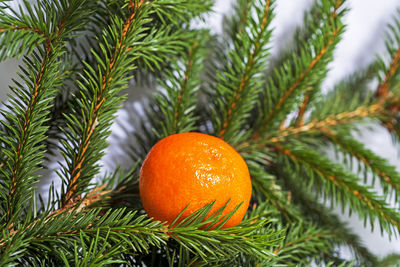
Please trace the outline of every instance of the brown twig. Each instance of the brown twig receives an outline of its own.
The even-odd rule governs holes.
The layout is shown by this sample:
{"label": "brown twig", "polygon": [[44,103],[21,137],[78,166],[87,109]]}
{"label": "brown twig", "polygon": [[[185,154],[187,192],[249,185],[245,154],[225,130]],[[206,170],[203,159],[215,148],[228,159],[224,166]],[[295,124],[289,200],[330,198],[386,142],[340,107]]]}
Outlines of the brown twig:
{"label": "brown twig", "polygon": [[11,26],[8,28],[0,28],[0,33],[9,31],[18,30],[23,30],[28,31],[39,34],[39,35],[43,36],[44,39],[48,42],[50,41],[49,36],[48,36],[43,32],[38,29],[32,27],[20,26]]}
{"label": "brown twig", "polygon": [[310,97],[310,93],[306,93],[304,97],[303,103],[302,104],[299,109],[295,124],[298,126],[300,126],[304,125],[304,117],[307,107],[309,103]]}

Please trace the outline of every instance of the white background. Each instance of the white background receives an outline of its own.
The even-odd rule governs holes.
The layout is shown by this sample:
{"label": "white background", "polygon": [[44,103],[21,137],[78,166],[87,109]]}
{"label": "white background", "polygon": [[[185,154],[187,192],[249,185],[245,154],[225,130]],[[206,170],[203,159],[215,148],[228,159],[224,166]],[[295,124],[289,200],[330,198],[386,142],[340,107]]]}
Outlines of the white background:
{"label": "white background", "polygon": [[[384,37],[385,27],[400,6],[399,0],[350,0],[347,5],[352,9],[347,15],[345,21],[348,25],[346,33],[335,54],[335,61],[330,66],[330,72],[323,86],[325,91],[332,87],[335,82],[375,59],[375,54],[384,51]],[[313,0],[277,0],[276,15],[273,23],[274,31],[271,51],[273,55],[277,53],[277,48],[285,45],[290,39],[290,35],[296,26],[301,24],[304,10],[308,8]],[[349,221],[356,232],[360,234],[361,238],[370,249],[379,256],[383,256],[393,252],[400,252],[400,241],[389,241],[387,235],[381,236],[379,229],[371,233],[369,229],[363,229],[363,224],[354,215],[350,218],[346,215],[341,215],[343,219]],[[387,159],[400,170],[400,164],[398,154],[399,148],[393,145],[389,134],[383,128],[377,127],[373,132],[367,131],[361,137],[369,148]],[[0,63],[0,100],[4,101],[9,90],[8,86],[11,82],[11,78],[16,78],[18,61],[12,59]],[[231,0],[217,0],[214,13],[205,21],[216,32],[221,32],[222,15],[230,10]],[[113,125],[113,133],[110,139],[110,143],[121,144],[126,136],[122,128],[130,128],[127,124],[127,109],[119,111],[118,123]],[[137,105],[137,100],[142,98],[146,93],[141,90],[130,88],[127,106]],[[121,150],[116,151],[111,150],[105,158],[105,169],[115,167],[115,154],[121,154]],[[22,1],[14,1],[14,5]],[[347,255],[347,251],[342,252]]]}

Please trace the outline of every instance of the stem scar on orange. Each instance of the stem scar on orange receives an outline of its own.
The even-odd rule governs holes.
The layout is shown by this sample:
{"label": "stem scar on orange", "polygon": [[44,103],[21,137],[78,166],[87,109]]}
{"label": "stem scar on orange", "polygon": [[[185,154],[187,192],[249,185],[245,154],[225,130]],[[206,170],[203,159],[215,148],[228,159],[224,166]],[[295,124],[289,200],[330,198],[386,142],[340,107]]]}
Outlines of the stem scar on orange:
{"label": "stem scar on orange", "polygon": [[139,187],[141,200],[147,214],[154,219],[171,223],[182,210],[189,204],[180,219],[187,217],[195,211],[214,201],[215,203],[210,211],[209,215],[218,210],[230,200],[222,215],[229,213],[238,205],[244,202],[223,227],[225,228],[234,226],[240,223],[244,216],[248,207],[252,191],[251,181],[248,168],[242,156],[222,139],[205,134],[191,132],[171,135],[161,140],[153,146],[143,163],[140,172]]}

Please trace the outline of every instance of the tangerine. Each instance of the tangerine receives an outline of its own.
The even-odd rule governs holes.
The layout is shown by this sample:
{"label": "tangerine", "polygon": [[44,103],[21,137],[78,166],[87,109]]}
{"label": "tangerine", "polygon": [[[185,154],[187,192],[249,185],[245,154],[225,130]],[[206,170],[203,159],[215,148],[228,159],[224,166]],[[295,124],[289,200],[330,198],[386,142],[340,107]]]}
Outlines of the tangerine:
{"label": "tangerine", "polygon": [[240,207],[226,223],[223,227],[231,227],[240,223],[244,216],[248,207],[252,191],[251,181],[248,168],[244,160],[239,153],[222,139],[202,133],[190,132],[171,135],[161,140],[154,145],[146,157],[141,168],[139,182],[140,197],[144,208],[148,215],[156,220],[165,221],[170,224],[183,209],[188,207],[181,216],[181,220],[207,204],[215,201],[209,215],[218,210],[230,200],[222,215],[229,213],[238,205],[242,203]]}

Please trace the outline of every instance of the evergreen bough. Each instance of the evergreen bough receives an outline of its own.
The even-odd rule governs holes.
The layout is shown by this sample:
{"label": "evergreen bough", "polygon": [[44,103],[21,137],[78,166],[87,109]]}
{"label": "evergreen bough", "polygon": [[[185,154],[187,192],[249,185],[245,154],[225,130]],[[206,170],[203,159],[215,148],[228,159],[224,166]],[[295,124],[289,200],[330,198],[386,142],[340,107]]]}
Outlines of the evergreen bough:
{"label": "evergreen bough", "polygon": [[[377,58],[369,67],[350,75],[325,94],[321,93],[321,86],[345,28],[342,21],[347,11],[345,0],[316,0],[305,16],[304,25],[295,32],[292,43],[275,61],[268,58],[275,4],[273,0],[237,0],[233,14],[225,19],[223,35],[214,37],[208,30],[192,28],[191,22],[204,16],[212,7],[212,0],[40,0],[33,4],[25,0],[22,8],[13,11],[8,0],[0,0],[0,60],[23,57],[18,80],[14,80],[8,100],[2,103],[0,133],[0,266],[99,266],[103,265],[150,266],[265,266],[288,265],[353,266],[388,266],[400,263],[400,255],[391,254],[382,260],[374,256],[344,222],[326,206],[327,202],[359,215],[365,222],[394,238],[398,237],[400,226],[399,204],[400,174],[390,163],[367,148],[354,134],[366,124],[382,124],[397,140],[400,136],[400,10],[388,29],[385,55]],[[169,226],[146,217],[138,197],[138,169],[147,152],[158,140],[172,133],[198,131],[217,136],[231,144],[245,158],[251,173],[253,193],[248,213],[240,225],[225,229],[220,227],[234,211],[222,218],[220,210],[204,221],[213,203],[207,205],[181,222]],[[104,177],[99,177],[99,162],[105,151],[112,121],[125,98],[126,89],[130,80],[159,88],[146,102],[145,111],[132,134],[136,141],[128,150],[132,163],[129,169],[118,168]],[[62,182],[60,190],[50,185],[46,204],[34,185],[41,179],[41,172],[58,154],[63,156],[57,173]],[[340,249],[346,246],[351,249],[354,258],[349,261],[341,258]],[[331,147],[337,152],[337,160],[328,156]],[[378,193],[373,186],[377,180],[383,191]]]}

